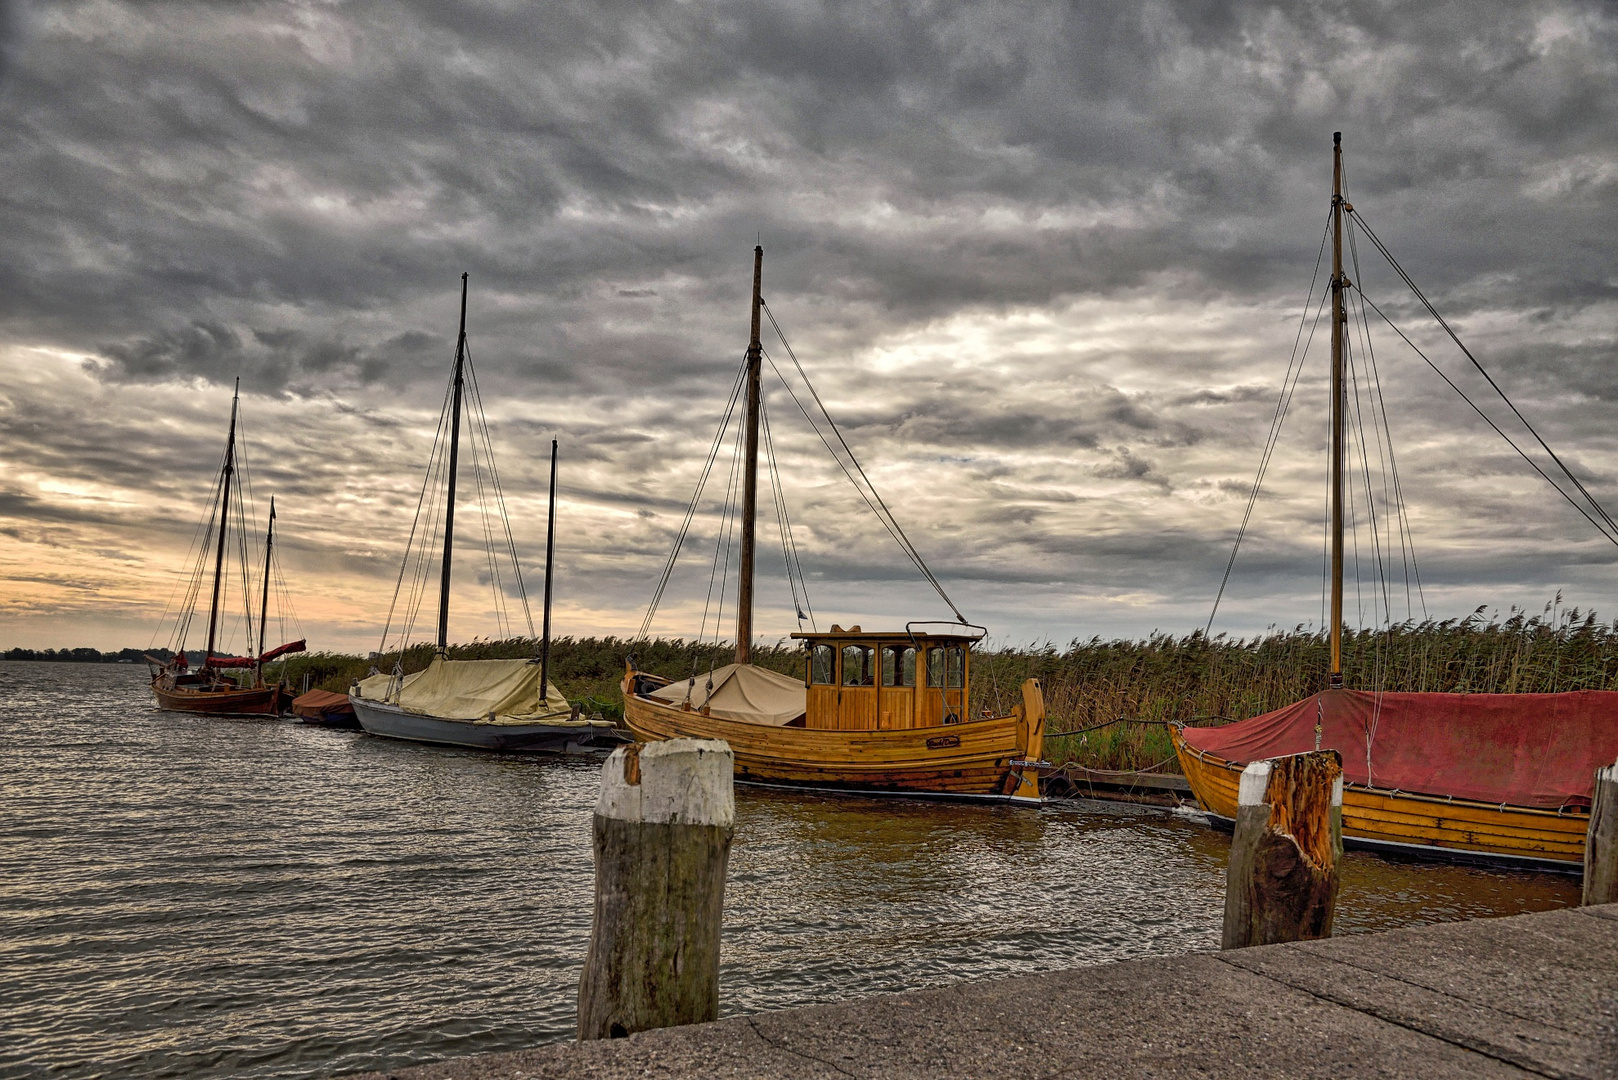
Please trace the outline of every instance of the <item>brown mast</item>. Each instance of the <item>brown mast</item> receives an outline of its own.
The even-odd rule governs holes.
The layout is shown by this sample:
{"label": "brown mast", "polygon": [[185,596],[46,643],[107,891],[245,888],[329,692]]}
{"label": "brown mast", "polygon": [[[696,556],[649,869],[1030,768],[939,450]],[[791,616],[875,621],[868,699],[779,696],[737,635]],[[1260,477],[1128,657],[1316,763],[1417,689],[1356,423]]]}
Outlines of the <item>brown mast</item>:
{"label": "brown mast", "polygon": [[1331,609],[1329,686],[1334,689],[1343,687],[1342,657],[1344,538],[1343,518],[1344,380],[1345,288],[1347,284],[1342,265],[1342,207],[1341,132],[1334,132],[1334,172],[1332,206],[1332,280],[1331,392],[1330,507],[1331,529]]}
{"label": "brown mast", "polygon": [[451,433],[448,464],[448,482],[437,633],[437,653],[447,658],[447,628],[450,594],[460,419],[463,390],[463,377],[466,336],[465,330],[468,274],[463,272],[459,330],[454,370]]}
{"label": "brown mast", "polygon": [[274,497],[270,501],[266,539],[265,558],[258,640],[257,659],[257,681],[262,684],[263,660],[267,615],[267,605],[272,565],[271,561],[274,537],[274,525],[276,519]]}
{"label": "brown mast", "polygon": [[234,471],[234,451],[235,433],[239,400],[239,377],[235,385],[226,454],[223,469],[223,486],[220,511],[220,525],[217,542],[216,562],[211,604],[207,647],[203,668],[210,668],[215,651],[218,619],[221,594],[223,564],[226,544],[231,485]]}
{"label": "brown mast", "polygon": [[746,356],[747,382],[743,508],[739,577],[736,648],[736,663],[743,664],[750,662],[753,608],[758,445],[761,371],[761,281],[763,249],[760,245],[755,247],[755,258],[751,313],[751,336]]}

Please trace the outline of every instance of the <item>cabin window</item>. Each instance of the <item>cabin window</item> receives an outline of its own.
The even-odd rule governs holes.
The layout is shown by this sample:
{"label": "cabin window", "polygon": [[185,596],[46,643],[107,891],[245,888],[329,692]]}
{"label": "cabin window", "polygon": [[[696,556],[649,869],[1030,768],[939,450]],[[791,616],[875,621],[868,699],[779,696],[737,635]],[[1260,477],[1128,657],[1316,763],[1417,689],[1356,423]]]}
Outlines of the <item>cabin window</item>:
{"label": "cabin window", "polygon": [[847,686],[871,686],[875,684],[874,651],[870,646],[858,645],[846,645],[842,651],[842,662],[843,670],[842,685]]}
{"label": "cabin window", "polygon": [[965,649],[958,646],[944,648],[939,646],[927,649],[927,686],[934,687],[960,688],[964,686]]}
{"label": "cabin window", "polygon": [[835,683],[835,651],[833,646],[825,644],[815,644],[810,651],[810,683],[816,685],[831,685]]}
{"label": "cabin window", "polygon": [[882,647],[882,685],[890,687],[914,687],[916,682],[916,648],[909,646],[888,645]]}

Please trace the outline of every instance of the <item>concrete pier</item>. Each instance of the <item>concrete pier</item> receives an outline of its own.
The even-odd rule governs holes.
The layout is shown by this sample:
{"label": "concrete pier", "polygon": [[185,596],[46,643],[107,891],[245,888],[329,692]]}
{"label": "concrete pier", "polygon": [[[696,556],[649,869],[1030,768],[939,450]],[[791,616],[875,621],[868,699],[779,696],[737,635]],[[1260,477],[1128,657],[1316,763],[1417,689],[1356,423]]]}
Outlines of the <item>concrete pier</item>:
{"label": "concrete pier", "polygon": [[616,1080],[620,1078],[914,1078],[1313,1077],[1447,1078],[1544,1077],[1618,1080],[1618,904],[1312,941],[1103,965],[741,1017],[584,1044],[559,1043],[515,1053],[466,1058],[384,1074],[404,1080]]}

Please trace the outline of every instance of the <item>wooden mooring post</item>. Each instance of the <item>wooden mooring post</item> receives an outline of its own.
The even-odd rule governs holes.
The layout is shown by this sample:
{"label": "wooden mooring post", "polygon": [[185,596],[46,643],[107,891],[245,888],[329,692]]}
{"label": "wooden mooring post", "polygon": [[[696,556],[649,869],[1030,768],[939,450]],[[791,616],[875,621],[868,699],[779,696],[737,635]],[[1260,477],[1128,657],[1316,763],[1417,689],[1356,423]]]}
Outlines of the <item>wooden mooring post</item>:
{"label": "wooden mooring post", "polygon": [[721,913],[734,816],[733,755],[727,743],[714,740],[676,739],[616,749],[603,767],[601,790],[593,820],[595,871],[594,923],[578,995],[577,1038],[583,1040],[620,1037],[645,1030],[717,1019]]}
{"label": "wooden mooring post", "polygon": [[1590,820],[1586,839],[1582,901],[1585,906],[1618,902],[1618,763],[1596,770]]}
{"label": "wooden mooring post", "polygon": [[1342,765],[1339,753],[1328,749],[1249,763],[1240,779],[1238,810],[1229,858],[1222,949],[1330,937],[1338,888],[1341,850]]}

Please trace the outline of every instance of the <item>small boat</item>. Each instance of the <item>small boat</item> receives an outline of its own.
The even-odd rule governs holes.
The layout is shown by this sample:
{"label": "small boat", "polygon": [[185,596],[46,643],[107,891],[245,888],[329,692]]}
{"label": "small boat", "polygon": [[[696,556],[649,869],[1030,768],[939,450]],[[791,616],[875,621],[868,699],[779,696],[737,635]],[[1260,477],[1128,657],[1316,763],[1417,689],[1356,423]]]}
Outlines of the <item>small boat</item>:
{"label": "small boat", "polygon": [[[276,520],[273,497],[270,506],[258,626],[257,655],[244,657],[221,655],[216,651],[224,585],[232,490],[236,471],[236,433],[239,404],[239,379],[233,399],[226,450],[218,485],[216,541],[212,545],[214,564],[207,644],[199,667],[193,671],[183,645],[191,614],[189,606],[179,617],[174,658],[166,661],[147,655],[152,690],[160,710],[235,716],[283,715],[292,697],[283,682],[266,683],[264,666],[284,655],[304,651],[307,642],[300,640],[264,651]],[[206,546],[199,552],[188,595],[194,600],[199,591],[209,550]],[[211,524],[203,533],[215,538]],[[247,616],[251,637],[251,614]]]}
{"label": "small boat", "polygon": [[[637,670],[631,658],[622,683],[625,721],[637,739],[645,741],[685,737],[723,739],[732,746],[737,782],[833,791],[1038,802],[1045,708],[1038,680],[1024,682],[1021,701],[1008,715],[969,717],[971,648],[984,634],[956,612],[958,623],[912,623],[890,632],[865,632],[858,626],[792,635],[805,649],[801,676],[788,676],[751,664],[761,362],[762,246],[755,248],[751,334],[743,378],[746,402],[735,663],[683,680],[671,680]],[[656,608],[655,598],[646,620],[648,627]],[[680,550],[678,539],[668,567]]]}
{"label": "small boat", "polygon": [[[399,661],[391,672],[377,673],[352,685],[348,698],[360,726],[369,734],[400,740],[484,750],[514,752],[599,753],[627,740],[608,719],[582,716],[549,681],[550,623],[554,553],[557,442],[552,442],[543,632],[539,654],[529,659],[451,659],[448,654],[448,629],[460,424],[469,363],[466,329],[467,275],[463,273],[459,330],[449,401],[446,493],[435,655],[425,670],[406,674],[401,666],[412,628],[407,624],[399,637]],[[492,447],[483,446],[489,456],[487,481],[499,498],[497,475],[493,472]],[[473,453],[477,453],[476,432],[487,432],[487,422],[475,414]],[[427,470],[429,480],[440,463],[436,445]],[[512,543],[512,571],[521,592],[521,577]],[[381,654],[387,654],[390,628],[384,628]],[[419,598],[413,595],[403,608],[414,612]],[[412,552],[406,547],[405,566],[411,566]]]}
{"label": "small boat", "polygon": [[1334,184],[1332,202],[1332,278],[1330,660],[1326,690],[1281,709],[1220,727],[1171,727],[1176,756],[1199,803],[1219,819],[1234,821],[1241,771],[1252,761],[1319,749],[1338,750],[1344,767],[1343,836],[1346,845],[1465,861],[1501,862],[1570,868],[1582,862],[1596,770],[1618,758],[1618,692],[1599,691],[1541,694],[1400,693],[1344,689],[1342,660],[1344,540],[1344,418],[1348,411],[1344,373],[1347,291],[1358,287],[1343,274],[1343,214],[1355,212],[1343,196],[1341,135],[1334,137]]}
{"label": "small boat", "polygon": [[353,706],[347,694],[318,690],[311,690],[291,700],[291,713],[304,724],[337,729],[360,730]]}

